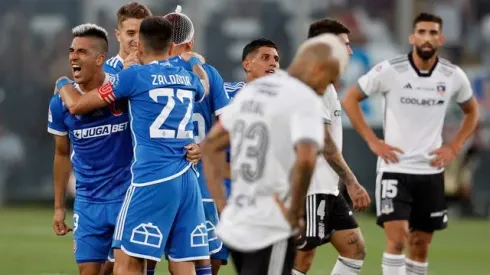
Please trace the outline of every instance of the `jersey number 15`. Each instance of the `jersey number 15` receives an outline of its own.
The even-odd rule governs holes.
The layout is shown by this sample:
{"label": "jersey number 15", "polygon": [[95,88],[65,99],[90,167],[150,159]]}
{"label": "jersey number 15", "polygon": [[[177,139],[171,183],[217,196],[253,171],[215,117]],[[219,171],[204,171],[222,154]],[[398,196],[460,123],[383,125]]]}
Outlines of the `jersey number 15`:
{"label": "jersey number 15", "polygon": [[[189,123],[192,114],[193,106],[193,99],[194,95],[192,91],[188,90],[168,88],[157,88],[149,91],[149,95],[154,101],[158,103],[158,97],[167,97],[167,103],[161,112],[150,127],[150,138],[173,138],[182,139],[193,138],[193,130],[185,131],[186,127]],[[175,95],[182,104],[187,104],[187,110],[184,117],[183,117],[178,126],[177,131],[168,129],[161,129],[163,125],[176,105],[175,98]]]}

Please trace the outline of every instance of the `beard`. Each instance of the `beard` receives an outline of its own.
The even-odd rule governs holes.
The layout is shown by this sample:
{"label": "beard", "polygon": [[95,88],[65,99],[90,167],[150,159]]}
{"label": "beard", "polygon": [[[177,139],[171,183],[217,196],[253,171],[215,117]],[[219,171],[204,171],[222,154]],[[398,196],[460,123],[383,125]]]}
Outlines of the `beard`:
{"label": "beard", "polygon": [[427,46],[425,45],[424,45],[420,47],[416,47],[416,52],[418,56],[422,59],[426,61],[428,60],[434,56],[437,50],[436,48],[432,48],[429,50],[425,50],[421,47]]}

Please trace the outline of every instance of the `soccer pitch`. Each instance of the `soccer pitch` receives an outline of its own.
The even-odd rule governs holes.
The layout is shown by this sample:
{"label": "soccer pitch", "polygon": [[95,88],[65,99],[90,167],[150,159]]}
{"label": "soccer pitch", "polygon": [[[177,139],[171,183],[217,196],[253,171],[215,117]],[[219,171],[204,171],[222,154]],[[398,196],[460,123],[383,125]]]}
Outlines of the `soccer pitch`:
{"label": "soccer pitch", "polygon": [[[78,274],[73,255],[73,246],[72,235],[61,237],[55,236],[51,227],[52,213],[51,209],[43,208],[2,208],[0,212],[0,274],[4,275],[37,274],[53,275],[58,274]],[[460,220],[450,220],[448,229],[437,234],[433,242],[430,254],[429,275],[450,275],[454,274],[489,275],[488,260],[490,253],[490,222],[486,221]],[[367,216],[357,216],[367,243],[367,257],[361,274],[370,275],[380,275],[380,258],[382,254],[384,243],[384,239],[381,229],[375,226],[373,217]],[[307,274],[328,275],[336,259],[336,252],[328,245],[319,250],[315,259],[313,269]],[[234,274],[231,263],[219,273],[225,275]],[[162,262],[159,267],[157,274],[168,274],[166,264]],[[69,216],[66,221],[72,222]]]}

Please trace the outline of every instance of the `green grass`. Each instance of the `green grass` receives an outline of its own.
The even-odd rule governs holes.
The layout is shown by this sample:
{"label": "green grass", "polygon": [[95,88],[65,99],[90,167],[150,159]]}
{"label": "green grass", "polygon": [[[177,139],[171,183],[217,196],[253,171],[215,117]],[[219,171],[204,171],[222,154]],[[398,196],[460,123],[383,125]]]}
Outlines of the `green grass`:
{"label": "green grass", "polygon": [[[0,210],[0,275],[41,274],[77,274],[77,270],[73,255],[73,245],[72,236],[58,237],[53,234],[51,227],[52,213],[50,209],[22,208],[5,208]],[[486,221],[456,220],[450,220],[449,229],[437,233],[434,239],[429,257],[430,261],[429,268],[429,275],[448,275],[457,274],[486,275],[490,274],[488,264],[490,253],[490,222]],[[367,245],[368,254],[361,274],[372,275],[380,275],[380,259],[384,245],[384,239],[381,229],[375,226],[373,217],[359,216],[358,220],[362,229]],[[336,259],[336,252],[328,244],[319,250],[315,259],[313,268],[309,274],[329,274]],[[234,274],[231,264],[219,274]],[[166,267],[163,262],[156,274],[166,274]],[[71,222],[71,218],[67,219]]]}

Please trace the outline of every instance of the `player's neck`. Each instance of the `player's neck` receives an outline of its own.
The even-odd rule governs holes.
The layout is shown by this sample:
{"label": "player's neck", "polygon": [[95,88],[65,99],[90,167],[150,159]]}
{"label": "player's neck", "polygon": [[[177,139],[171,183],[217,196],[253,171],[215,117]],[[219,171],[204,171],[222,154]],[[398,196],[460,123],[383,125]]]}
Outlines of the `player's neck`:
{"label": "player's neck", "polygon": [[430,59],[426,60],[423,59],[416,54],[416,52],[412,52],[412,57],[414,64],[419,71],[430,71],[433,67],[437,59],[437,56],[434,54]]}
{"label": "player's neck", "polygon": [[103,85],[105,80],[106,75],[105,74],[102,70],[101,72],[96,73],[90,81],[86,83],[80,84],[79,85],[80,89],[84,92],[88,92],[97,88]]}
{"label": "player's neck", "polygon": [[167,60],[170,56],[169,55],[165,53],[166,54],[160,54],[150,55],[140,58],[143,60],[141,60],[143,64],[147,64],[152,62],[155,61]]}
{"label": "player's neck", "polygon": [[125,53],[121,47],[118,53],[118,54],[121,58],[121,59],[125,60],[124,59],[129,55]]}

